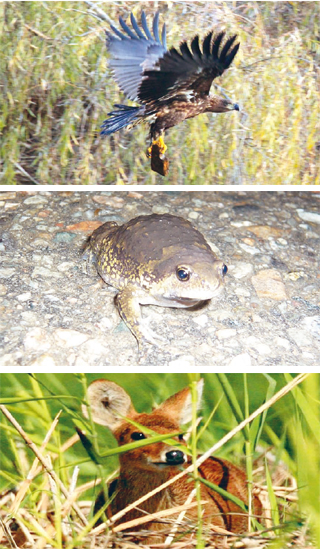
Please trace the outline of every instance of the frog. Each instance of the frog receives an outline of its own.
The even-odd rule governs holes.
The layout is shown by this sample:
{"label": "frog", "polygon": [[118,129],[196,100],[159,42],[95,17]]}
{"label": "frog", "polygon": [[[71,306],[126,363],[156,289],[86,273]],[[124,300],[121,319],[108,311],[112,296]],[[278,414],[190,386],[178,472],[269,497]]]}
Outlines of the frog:
{"label": "frog", "polygon": [[189,308],[210,300],[220,292],[227,269],[225,263],[217,257],[203,235],[187,219],[168,213],[161,214],[154,213],[136,217],[121,225],[114,222],[106,222],[96,229],[89,238],[85,246],[84,257],[88,264],[93,263],[100,277],[109,285],[118,290],[115,300],[120,316],[137,340],[139,349],[146,343],[157,345],[166,340],[161,336],[153,332],[142,317],[141,305],[153,305],[174,308]]}

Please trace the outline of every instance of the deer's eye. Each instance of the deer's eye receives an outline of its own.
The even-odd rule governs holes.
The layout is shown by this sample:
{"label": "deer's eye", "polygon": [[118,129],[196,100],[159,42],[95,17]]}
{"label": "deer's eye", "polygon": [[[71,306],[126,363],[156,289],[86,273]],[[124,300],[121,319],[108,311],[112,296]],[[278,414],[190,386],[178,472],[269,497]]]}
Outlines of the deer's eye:
{"label": "deer's eye", "polygon": [[132,435],[131,436],[132,440],[136,441],[141,440],[146,438],[144,434],[141,432],[134,432],[130,434]]}
{"label": "deer's eye", "polygon": [[179,441],[182,441],[180,442],[184,441],[184,435],[183,434],[179,434],[178,437]]}

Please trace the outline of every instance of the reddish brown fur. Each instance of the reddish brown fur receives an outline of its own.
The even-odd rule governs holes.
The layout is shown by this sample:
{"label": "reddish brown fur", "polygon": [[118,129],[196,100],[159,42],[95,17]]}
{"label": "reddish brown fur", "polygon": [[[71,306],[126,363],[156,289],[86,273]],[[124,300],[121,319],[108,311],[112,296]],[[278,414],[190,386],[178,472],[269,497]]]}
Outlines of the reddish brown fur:
{"label": "reddish brown fur", "polygon": [[[189,419],[191,398],[188,387],[172,396],[158,408],[149,414],[138,414],[132,406],[130,399],[122,389],[113,383],[103,380],[99,380],[90,385],[92,394],[89,400],[93,405],[93,416],[95,420],[109,426],[120,446],[133,442],[131,434],[139,432],[138,428],[124,420],[116,419],[107,412],[108,417],[103,418],[104,412],[112,403],[113,396],[109,396],[109,386],[114,391],[119,390],[119,394],[127,398],[126,404],[116,408],[119,414],[122,409],[122,414],[140,424],[147,427],[160,434],[170,433],[175,434],[179,432],[181,423]],[[164,464],[165,457],[173,448],[165,442],[159,442],[120,454],[120,474],[117,480],[116,494],[111,504],[111,510],[113,515],[174,476],[191,463],[189,456],[182,466]],[[248,517],[238,507],[201,483],[201,495],[203,500],[207,502],[204,506],[204,523],[221,527],[235,533],[240,533],[248,530]],[[200,466],[199,473],[205,479],[220,486],[243,501],[247,504],[247,485],[245,473],[238,467],[223,459],[211,457]],[[140,505],[141,511],[133,509],[120,519],[121,523],[143,516],[143,512],[152,513],[184,504],[195,484],[187,481],[186,475]],[[164,523],[152,521],[142,527],[158,532],[169,527]],[[259,498],[254,495],[254,514],[261,517],[262,507]],[[187,512],[186,517],[196,523],[197,511],[195,507]],[[94,407],[99,400],[104,402],[104,406],[100,410]],[[156,542],[163,542],[164,536],[157,535]],[[100,392],[105,389],[107,396],[102,399]],[[149,542],[147,538],[142,544]],[[178,450],[184,449],[178,446]]]}

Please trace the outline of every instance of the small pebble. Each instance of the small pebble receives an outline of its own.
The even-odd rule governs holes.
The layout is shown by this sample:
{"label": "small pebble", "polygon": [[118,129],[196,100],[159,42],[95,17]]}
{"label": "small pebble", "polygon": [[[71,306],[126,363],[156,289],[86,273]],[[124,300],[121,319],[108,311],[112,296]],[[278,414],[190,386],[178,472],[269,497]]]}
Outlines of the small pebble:
{"label": "small pebble", "polygon": [[54,270],[52,270],[48,268],[39,266],[40,267],[35,267],[31,275],[32,278],[35,278],[39,276],[41,277],[50,278],[59,278],[60,275]]}
{"label": "small pebble", "polygon": [[197,317],[193,318],[193,321],[197,324],[202,327],[206,326],[206,325],[208,321],[208,316],[204,314],[202,314]]}
{"label": "small pebble", "polygon": [[118,196],[98,195],[94,195],[92,198],[94,202],[108,206],[118,209],[122,209],[124,204],[124,200],[123,198]]}
{"label": "small pebble", "polygon": [[24,340],[24,345],[26,350],[35,350],[42,351],[46,350],[50,348],[50,342],[48,338],[46,330],[37,327],[32,329],[28,331]]}
{"label": "small pebble", "polygon": [[[302,320],[302,324],[315,338],[320,340],[320,316],[313,316],[311,317],[307,317]],[[320,363],[320,359],[319,357],[319,361]]]}
{"label": "small pebble", "polygon": [[294,327],[292,328],[288,328],[287,331],[288,334],[300,349],[301,348],[308,346],[312,346],[313,344],[313,340],[306,331],[299,328]]}
{"label": "small pebble", "polygon": [[39,194],[37,194],[35,195],[30,197],[24,200],[24,204],[30,205],[31,204],[41,204],[46,203],[49,201],[45,197]]}
{"label": "small pebble", "polygon": [[83,343],[82,348],[82,352],[88,354],[88,356],[106,356],[108,353],[108,348],[102,344],[100,340],[98,339],[91,339]]}
{"label": "small pebble", "polygon": [[27,366],[32,367],[40,367],[44,369],[49,369],[54,368],[57,366],[55,361],[51,356],[47,354],[44,354],[38,357]]}
{"label": "small pebble", "polygon": [[274,341],[277,346],[283,347],[287,350],[289,350],[291,346],[289,341],[287,339],[277,336]]}
{"label": "small pebble", "polygon": [[235,337],[237,333],[238,332],[234,329],[229,329],[225,328],[227,329],[221,329],[216,332],[216,335],[219,340],[230,339],[228,338]]}
{"label": "small pebble", "polygon": [[194,367],[195,365],[195,359],[193,356],[189,355],[182,355],[177,359],[169,362],[169,367],[176,368],[182,368]]}
{"label": "small pebble", "polygon": [[258,296],[261,298],[267,298],[280,301],[288,299],[285,287],[282,281],[281,276],[279,272],[273,269],[261,270],[257,275],[256,275],[251,278],[252,283]]}
{"label": "small pebble", "polygon": [[253,272],[253,267],[251,264],[243,262],[239,262],[228,266],[228,271],[237,279],[241,279],[249,275]]}
{"label": "small pebble", "polygon": [[31,241],[30,244],[33,248],[44,248],[44,249],[48,247],[49,243],[49,239],[47,240],[42,238],[38,238],[36,239]]}
{"label": "small pebble", "polygon": [[240,288],[235,288],[234,292],[235,294],[236,295],[240,297],[250,297],[250,291],[245,288],[239,287]]}
{"label": "small pebble", "polygon": [[261,250],[253,246],[247,245],[247,244],[243,242],[239,242],[239,247],[247,253],[251,254],[252,255],[258,254],[262,253]]}
{"label": "small pebble", "polygon": [[244,221],[231,222],[230,225],[236,228],[249,227],[253,224],[249,221],[246,220]]}
{"label": "small pebble", "polygon": [[0,284],[0,295],[3,296],[7,294],[7,288],[4,284]]}
{"label": "small pebble", "polygon": [[62,262],[64,263],[60,263],[57,267],[57,270],[61,272],[66,272],[71,270],[74,269],[75,266],[74,263],[70,262]]}
{"label": "small pebble", "polygon": [[271,350],[270,346],[262,342],[257,338],[255,336],[251,336],[247,338],[246,343],[249,347],[254,349],[261,355],[269,355],[271,354]]}
{"label": "small pebble", "polygon": [[31,292],[26,292],[26,293],[18,295],[16,299],[21,302],[25,302],[31,299]]}
{"label": "small pebble", "polygon": [[57,232],[54,237],[54,241],[56,242],[67,243],[71,242],[76,236],[77,235],[73,233],[63,232]]}
{"label": "small pebble", "polygon": [[247,353],[242,353],[232,358],[228,365],[228,367],[237,368],[241,369],[238,371],[245,371],[246,368],[250,368],[252,364],[251,363],[251,358],[249,354]]}
{"label": "small pebble", "polygon": [[63,329],[58,329],[54,331],[54,336],[56,340],[58,345],[62,347],[69,348],[78,346],[88,340],[89,336],[75,330]]}
{"label": "small pebble", "polygon": [[103,222],[99,221],[81,221],[81,222],[71,225],[69,225],[66,227],[68,231],[73,231],[86,232],[90,233],[101,226]]}
{"label": "small pebble", "polygon": [[1,200],[5,200],[12,199],[16,198],[16,194],[18,193],[9,191],[7,192],[1,192]]}
{"label": "small pebble", "polygon": [[15,269],[13,268],[0,268],[0,278],[4,278],[6,279],[12,277],[15,273]]}
{"label": "small pebble", "polygon": [[320,214],[313,212],[307,212],[302,209],[297,209],[297,212],[299,216],[302,220],[317,224],[320,224]]}
{"label": "small pebble", "polygon": [[270,238],[274,238],[279,237],[282,235],[283,231],[274,227],[268,226],[266,225],[260,226],[253,225],[247,228],[248,231],[253,233],[259,238],[263,240],[267,240]]}

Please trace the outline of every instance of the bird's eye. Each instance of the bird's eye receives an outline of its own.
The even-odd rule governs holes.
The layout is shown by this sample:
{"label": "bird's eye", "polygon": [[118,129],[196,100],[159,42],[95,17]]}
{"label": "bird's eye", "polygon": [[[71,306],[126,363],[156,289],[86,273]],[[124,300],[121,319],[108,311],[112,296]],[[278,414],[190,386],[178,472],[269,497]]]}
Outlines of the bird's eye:
{"label": "bird's eye", "polygon": [[222,268],[222,276],[225,276],[227,274],[228,270],[227,266],[224,264]]}
{"label": "bird's eye", "polygon": [[189,280],[191,276],[191,272],[190,272],[189,268],[181,266],[180,266],[176,268],[176,275],[178,279],[179,280],[184,282]]}
{"label": "bird's eye", "polygon": [[132,435],[131,436],[132,440],[136,441],[141,440],[146,438],[144,434],[141,432],[134,432],[130,434]]}
{"label": "bird's eye", "polygon": [[178,437],[179,441],[184,441],[184,435],[183,434],[179,434]]}

